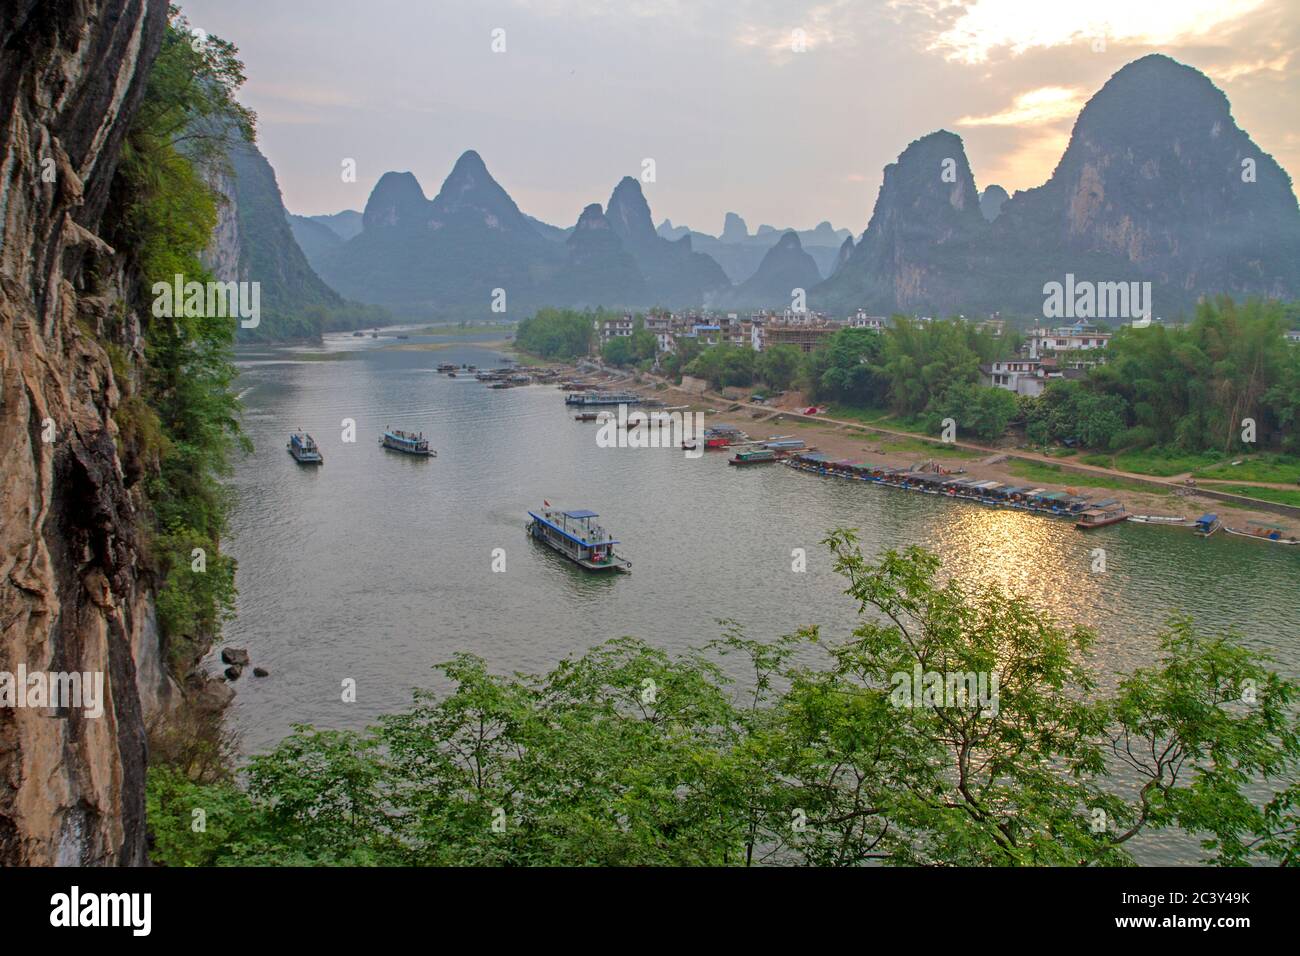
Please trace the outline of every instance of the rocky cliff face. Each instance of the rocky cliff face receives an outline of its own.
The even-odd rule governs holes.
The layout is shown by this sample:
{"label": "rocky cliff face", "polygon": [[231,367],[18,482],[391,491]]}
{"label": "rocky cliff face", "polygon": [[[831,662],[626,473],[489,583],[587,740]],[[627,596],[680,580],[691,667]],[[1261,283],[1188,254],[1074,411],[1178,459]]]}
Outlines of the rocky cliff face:
{"label": "rocky cliff face", "polygon": [[162,43],[167,0],[15,0],[0,12],[0,146],[0,427],[0,671],[99,673],[104,679],[104,714],[7,706],[0,708],[0,864],[141,864],[146,860],[144,815],[145,723],[149,710],[163,705],[171,690],[164,673],[136,531],[138,502],[131,488],[139,466],[120,456],[112,414],[123,392],[101,338],[111,334],[127,359],[140,352],[139,325],[124,307],[134,285],[117,252],[96,236],[124,133],[143,93],[147,70]]}
{"label": "rocky cliff face", "polygon": [[960,137],[948,131],[936,131],[910,144],[894,163],[885,168],[883,180],[868,228],[847,259],[815,295],[819,306],[830,300],[844,308],[865,305],[887,310],[925,310],[962,298],[968,287],[970,268],[966,256],[949,250],[965,250],[988,228],[979,208],[979,196]]}
{"label": "rocky cliff face", "polygon": [[690,234],[673,241],[662,238],[655,230],[649,208],[639,182],[631,177],[624,177],[616,186],[606,206],[605,214],[614,232],[631,254],[645,279],[654,301],[674,305],[708,303],[731,286],[720,265],[708,256],[694,251]]}
{"label": "rocky cliff face", "polygon": [[580,306],[618,305],[645,301],[644,281],[633,259],[615,234],[599,204],[589,204],[583,211],[566,243],[569,255],[566,271],[561,277],[562,284],[587,297],[575,301]]}
{"label": "rocky cliff face", "polygon": [[[1047,184],[1011,196],[993,186],[978,198],[958,137],[940,131],[914,143],[887,169],[870,225],[851,259],[813,295],[818,307],[948,313],[995,310],[1041,315],[1044,283],[1073,275],[1092,282],[1152,282],[1154,313],[1171,317],[1192,310],[1200,296],[1219,294],[1288,298],[1300,296],[1300,213],[1289,176],[1233,119],[1227,97],[1198,71],[1162,55],[1151,55],[1124,66],[1089,100],[1076,121],[1068,147]],[[937,171],[944,158],[956,159],[956,182],[941,181]],[[1134,316],[1095,316],[1119,322]]]}
{"label": "rocky cliff face", "polygon": [[[1063,264],[1090,257],[1117,279],[1154,281],[1157,305],[1187,306],[1202,292],[1288,297],[1300,294],[1300,215],[1289,175],[1234,120],[1227,97],[1202,73],[1162,55],[1149,55],[1122,67],[1087,103],[1075,123],[1069,145],[1050,180],[1042,187],[1018,194],[1004,205],[995,229],[997,241],[1010,244],[1018,237],[1033,237],[1038,248],[1054,251]],[[1022,244],[1022,261],[1036,251]]]}

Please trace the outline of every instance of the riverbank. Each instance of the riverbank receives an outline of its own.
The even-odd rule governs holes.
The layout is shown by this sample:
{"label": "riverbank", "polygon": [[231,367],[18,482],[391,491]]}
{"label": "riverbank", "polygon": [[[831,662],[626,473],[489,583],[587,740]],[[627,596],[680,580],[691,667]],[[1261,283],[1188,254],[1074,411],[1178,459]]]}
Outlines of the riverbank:
{"label": "riverbank", "polygon": [[942,443],[907,432],[865,423],[805,414],[788,407],[777,407],[730,399],[715,393],[687,390],[651,376],[642,376],[642,381],[623,383],[643,395],[706,413],[706,424],[732,423],[757,438],[777,434],[799,439],[835,460],[865,461],[890,467],[907,468],[926,463],[979,480],[993,480],[1012,485],[1028,485],[1096,498],[1119,497],[1130,513],[1183,517],[1190,520],[1207,513],[1217,513],[1230,526],[1277,528],[1287,536],[1300,536],[1300,517],[1284,505],[1280,512],[1273,503],[1240,503],[1209,494],[1217,488],[1191,488],[1155,477],[1076,463],[1019,450],[1006,450],[960,442]]}

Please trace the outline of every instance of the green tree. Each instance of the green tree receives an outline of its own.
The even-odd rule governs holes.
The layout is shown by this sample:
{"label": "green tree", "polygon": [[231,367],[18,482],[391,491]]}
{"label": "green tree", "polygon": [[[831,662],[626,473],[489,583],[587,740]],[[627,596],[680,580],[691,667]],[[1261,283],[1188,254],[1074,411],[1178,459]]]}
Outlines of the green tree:
{"label": "green tree", "polygon": [[766,384],[778,390],[784,390],[789,388],[800,371],[804,355],[796,346],[780,345],[765,350],[757,356],[755,371],[758,378]]}
{"label": "green tree", "polygon": [[598,311],[594,313],[550,308],[538,309],[534,315],[521,321],[516,329],[515,342],[520,349],[548,359],[570,359],[586,356],[590,351],[595,332],[595,323],[603,317],[604,313]]}
{"label": "green tree", "polygon": [[[228,473],[230,456],[243,442],[238,423],[239,405],[232,388],[236,372],[232,362],[235,325],[230,317],[172,311],[172,315],[156,316],[147,298],[136,311],[145,318],[145,364],[136,372],[115,361],[118,385],[126,394],[117,415],[124,460],[138,465],[155,522],[151,552],[159,576],[158,601],[159,622],[178,670],[185,670],[194,652],[217,634],[223,619],[233,612],[235,562],[219,548],[227,523],[228,499],[220,479]],[[225,162],[232,142],[252,138],[254,117],[234,100],[244,74],[234,46],[214,36],[196,49],[185,19],[174,8],[159,54],[151,68],[144,97],[125,139],[121,159],[112,182],[105,228],[112,245],[127,252],[144,280],[141,296],[150,295],[153,282],[172,283],[175,275],[204,283],[213,277],[199,262],[216,222],[216,198],[203,173]]]}
{"label": "green tree", "polygon": [[626,366],[632,364],[636,358],[636,351],[632,338],[627,336],[615,336],[605,343],[601,350],[603,362],[616,366]]}
{"label": "green tree", "polygon": [[[1062,625],[1020,597],[943,574],[938,557],[916,547],[865,561],[851,532],[836,531],[826,541],[861,618],[847,639],[831,642],[813,628],[767,643],[748,639],[730,622],[711,647],[675,658],[631,637],[612,640],[541,675],[495,676],[481,659],[462,653],[442,666],[451,690],[417,693],[413,706],[360,733],[300,727],[271,752],[250,761],[243,791],[151,775],[150,807],[160,860],[169,863],[456,865],[850,865],[872,860],[895,865],[1111,865],[1132,863],[1128,845],[1140,833],[1173,829],[1195,834],[1213,863],[1298,862],[1300,732],[1294,711],[1297,688],[1231,636],[1205,637],[1180,618],[1159,635],[1160,661],[1123,677],[1113,695],[1102,695],[1086,654],[1095,637],[1085,628]],[[218,807],[218,831],[193,835],[187,826],[193,805]],[[738,657],[749,679],[733,685],[715,656]]]}
{"label": "green tree", "polygon": [[1014,394],[1004,389],[980,386],[968,383],[959,383],[948,388],[927,408],[927,430],[937,434],[942,430],[942,421],[949,417],[957,424],[959,435],[968,435],[984,441],[994,441],[1002,437],[1011,421],[1019,414],[1020,406]]}

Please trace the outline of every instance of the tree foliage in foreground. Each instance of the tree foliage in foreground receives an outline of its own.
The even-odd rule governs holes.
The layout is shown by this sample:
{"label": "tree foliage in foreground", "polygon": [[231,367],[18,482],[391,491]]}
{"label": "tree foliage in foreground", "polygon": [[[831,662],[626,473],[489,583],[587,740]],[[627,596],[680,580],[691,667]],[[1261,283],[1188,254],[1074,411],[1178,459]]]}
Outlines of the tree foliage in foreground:
{"label": "tree foliage in foreground", "polygon": [[[896,865],[1112,865],[1132,863],[1128,845],[1142,832],[1179,829],[1197,837],[1209,861],[1299,863],[1296,686],[1266,670],[1266,660],[1228,636],[1206,637],[1178,618],[1159,637],[1159,662],[1123,677],[1113,695],[1100,696],[1087,658],[1092,635],[1084,628],[1063,626],[1015,595],[942,577],[937,557],[917,547],[865,561],[851,532],[838,531],[827,542],[862,620],[846,641],[829,644],[813,629],[768,643],[751,640],[724,621],[724,636],[701,651],[675,658],[630,637],[611,641],[542,675],[495,676],[480,658],[463,653],[442,667],[453,687],[447,694],[417,692],[413,706],[360,733],[300,727],[272,752],[252,759],[243,790],[231,783],[198,784],[166,766],[150,770],[149,811],[158,861],[170,864],[601,865],[891,864]],[[998,674],[997,704],[957,695],[938,707],[900,706],[897,677],[921,672]],[[190,830],[194,808],[207,808],[210,824],[203,834]]]}

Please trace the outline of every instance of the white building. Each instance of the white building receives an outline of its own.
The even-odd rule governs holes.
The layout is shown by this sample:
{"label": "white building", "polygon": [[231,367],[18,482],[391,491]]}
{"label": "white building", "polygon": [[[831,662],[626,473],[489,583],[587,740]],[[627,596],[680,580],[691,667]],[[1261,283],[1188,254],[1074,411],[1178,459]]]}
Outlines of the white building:
{"label": "white building", "polygon": [[864,328],[879,332],[883,332],[887,324],[887,317],[867,315],[864,310],[860,309],[847,320],[847,326],[853,328]]}
{"label": "white building", "polygon": [[1017,357],[987,365],[981,365],[982,384],[1007,390],[1017,394],[1033,397],[1041,394],[1046,384],[1046,378],[1039,360],[1035,358]]}
{"label": "white building", "polygon": [[1113,334],[1085,324],[1051,329],[1040,327],[1032,329],[1026,334],[1026,342],[1031,358],[1037,358],[1046,353],[1061,351],[1085,351],[1104,348]]}

